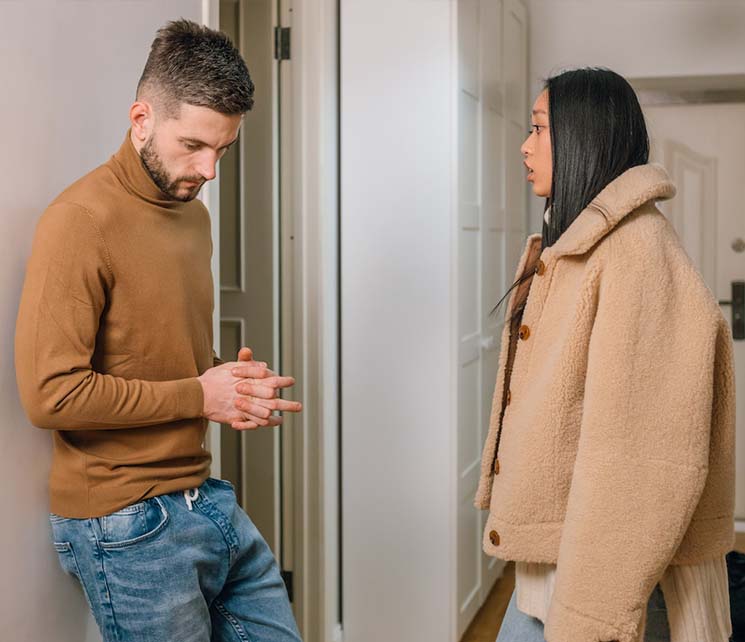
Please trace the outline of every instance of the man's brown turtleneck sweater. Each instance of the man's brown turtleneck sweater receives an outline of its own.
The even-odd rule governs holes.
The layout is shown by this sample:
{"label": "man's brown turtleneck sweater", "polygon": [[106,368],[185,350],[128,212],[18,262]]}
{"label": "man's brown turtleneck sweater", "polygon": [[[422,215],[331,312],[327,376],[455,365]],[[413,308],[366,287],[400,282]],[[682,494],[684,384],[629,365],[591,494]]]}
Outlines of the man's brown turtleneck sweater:
{"label": "man's brown turtleneck sweater", "polygon": [[210,266],[211,242],[209,213],[200,201],[172,202],[159,190],[145,170],[128,134],[120,150],[107,162],[70,186],[51,203],[38,222],[22,295],[16,328],[15,363],[21,400],[33,424],[53,431],[53,457],[49,482],[51,511],[61,516],[79,518],[101,516],[148,497],[199,486],[208,475],[211,457],[203,445],[207,421],[202,417],[203,395],[197,376],[213,365],[212,336],[213,285]]}

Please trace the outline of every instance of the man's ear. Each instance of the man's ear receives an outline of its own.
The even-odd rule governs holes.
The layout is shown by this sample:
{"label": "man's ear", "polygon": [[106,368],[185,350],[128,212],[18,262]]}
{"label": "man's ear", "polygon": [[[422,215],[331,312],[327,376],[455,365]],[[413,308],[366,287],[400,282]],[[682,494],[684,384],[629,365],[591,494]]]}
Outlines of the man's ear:
{"label": "man's ear", "polygon": [[145,143],[150,136],[152,132],[154,124],[154,115],[152,105],[148,102],[144,100],[137,100],[130,108],[129,114],[130,118],[133,142],[138,151]]}

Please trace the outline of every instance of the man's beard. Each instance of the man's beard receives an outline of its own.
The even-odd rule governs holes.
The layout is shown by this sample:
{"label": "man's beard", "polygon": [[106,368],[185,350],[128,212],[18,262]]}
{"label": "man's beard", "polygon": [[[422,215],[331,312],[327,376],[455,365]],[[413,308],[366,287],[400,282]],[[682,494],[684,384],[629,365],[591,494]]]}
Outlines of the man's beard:
{"label": "man's beard", "polygon": [[[183,177],[172,180],[167,172],[163,163],[155,148],[154,141],[155,136],[151,135],[140,151],[141,162],[155,184],[169,199],[177,201],[187,202],[193,200],[197,195],[202,185],[206,181],[201,177]],[[184,181],[196,183],[198,184],[185,194],[178,194],[179,183]]]}

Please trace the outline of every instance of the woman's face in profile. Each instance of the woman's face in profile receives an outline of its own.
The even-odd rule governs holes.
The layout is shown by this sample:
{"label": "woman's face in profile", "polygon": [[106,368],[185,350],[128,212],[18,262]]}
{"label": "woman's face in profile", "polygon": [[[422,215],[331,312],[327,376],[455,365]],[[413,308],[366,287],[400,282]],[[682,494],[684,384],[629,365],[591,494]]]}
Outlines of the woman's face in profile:
{"label": "woman's face in profile", "polygon": [[524,156],[524,163],[528,169],[527,180],[533,183],[533,192],[540,197],[547,197],[551,194],[552,176],[552,161],[548,109],[548,92],[544,89],[536,99],[532,109],[530,134],[519,149]]}

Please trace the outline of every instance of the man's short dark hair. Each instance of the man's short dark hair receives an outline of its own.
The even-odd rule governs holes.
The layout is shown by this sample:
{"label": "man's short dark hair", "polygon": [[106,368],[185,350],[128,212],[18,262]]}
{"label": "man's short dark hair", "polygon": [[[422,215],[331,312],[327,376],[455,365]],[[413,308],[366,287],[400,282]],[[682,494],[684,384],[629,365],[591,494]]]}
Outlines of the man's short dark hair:
{"label": "man's short dark hair", "polygon": [[254,86],[243,58],[226,34],[185,19],[180,19],[168,23],[158,31],[137,88],[137,98],[147,97],[157,102],[170,115],[177,115],[180,103],[205,107],[229,115],[245,113],[253,107]]}

